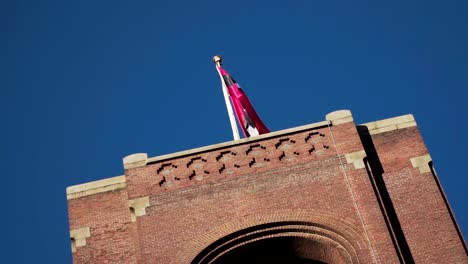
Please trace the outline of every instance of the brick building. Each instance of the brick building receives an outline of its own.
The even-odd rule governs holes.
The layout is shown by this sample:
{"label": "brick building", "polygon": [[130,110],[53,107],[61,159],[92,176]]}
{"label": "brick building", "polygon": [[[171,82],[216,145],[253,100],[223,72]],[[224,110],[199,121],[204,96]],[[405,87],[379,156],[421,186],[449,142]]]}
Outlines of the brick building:
{"label": "brick building", "polygon": [[342,110],[328,114],[325,121],[254,137],[151,158],[144,154],[135,154],[124,158],[125,175],[69,187],[67,193],[71,239],[74,263],[410,263],[468,263],[467,248],[435,172],[431,158],[411,114],[356,126],[350,111]]}

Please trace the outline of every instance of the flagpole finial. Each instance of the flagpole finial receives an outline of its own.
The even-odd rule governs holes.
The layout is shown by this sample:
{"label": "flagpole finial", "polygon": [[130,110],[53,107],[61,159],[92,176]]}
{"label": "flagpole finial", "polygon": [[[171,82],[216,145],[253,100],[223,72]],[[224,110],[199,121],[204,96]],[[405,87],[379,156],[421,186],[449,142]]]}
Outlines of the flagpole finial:
{"label": "flagpole finial", "polygon": [[219,64],[223,63],[222,62],[222,57],[218,55],[217,55],[213,57],[213,62],[218,65]]}

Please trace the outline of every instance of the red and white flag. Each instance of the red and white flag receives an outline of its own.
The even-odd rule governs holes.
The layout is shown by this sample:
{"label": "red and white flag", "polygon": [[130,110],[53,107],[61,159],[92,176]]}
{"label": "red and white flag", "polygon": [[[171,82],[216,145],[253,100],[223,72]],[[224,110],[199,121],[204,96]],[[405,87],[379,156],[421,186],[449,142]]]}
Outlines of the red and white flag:
{"label": "red and white flag", "polygon": [[255,136],[271,132],[264,124],[256,112],[251,103],[246,95],[231,75],[218,64],[217,67],[222,77],[222,82],[227,88],[232,104],[233,108],[243,132],[246,137]]}

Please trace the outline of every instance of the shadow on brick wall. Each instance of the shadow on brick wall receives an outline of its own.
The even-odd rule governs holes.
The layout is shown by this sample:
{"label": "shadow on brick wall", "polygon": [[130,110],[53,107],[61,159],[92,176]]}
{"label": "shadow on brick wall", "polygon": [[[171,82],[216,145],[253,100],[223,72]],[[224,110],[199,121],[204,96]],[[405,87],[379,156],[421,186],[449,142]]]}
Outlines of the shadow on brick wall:
{"label": "shadow on brick wall", "polygon": [[367,171],[381,210],[384,215],[384,218],[388,229],[391,234],[392,240],[401,263],[405,263],[410,264],[414,263],[414,260],[404,234],[386,186],[383,176],[384,171],[368,129],[366,126],[357,126],[361,140],[367,155],[365,162]]}

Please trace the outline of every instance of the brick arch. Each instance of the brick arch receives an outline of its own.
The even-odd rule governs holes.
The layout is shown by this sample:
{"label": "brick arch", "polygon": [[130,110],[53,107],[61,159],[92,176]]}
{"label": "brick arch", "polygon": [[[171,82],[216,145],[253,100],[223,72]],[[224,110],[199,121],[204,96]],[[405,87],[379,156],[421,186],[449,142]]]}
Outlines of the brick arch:
{"label": "brick arch", "polygon": [[[322,256],[312,256],[322,261],[332,263],[359,263],[359,259],[365,259],[371,256],[362,230],[359,226],[357,221],[346,217],[338,218],[325,212],[311,211],[291,211],[287,210],[270,214],[254,215],[235,220],[214,228],[184,245],[183,250],[179,252],[172,263],[209,263],[237,248],[264,239],[269,239],[281,237],[295,238],[305,243],[313,244],[317,247],[321,247],[323,252]],[[314,252],[304,252],[300,254],[314,254]],[[332,261],[340,258],[342,261]]]}
{"label": "brick arch", "polygon": [[[296,246],[295,255],[309,259],[319,260],[328,263],[353,263],[357,263],[357,259],[351,246],[344,241],[337,242],[333,238],[332,234],[314,226],[309,223],[293,222],[273,222],[275,223],[265,224],[234,232],[239,237],[234,237],[231,234],[221,239],[210,245],[197,255],[191,263],[194,264],[207,264],[219,260],[215,263],[224,263],[220,259],[226,259],[227,255],[238,249],[260,241],[271,240],[279,238],[293,238],[294,248]],[[351,249],[351,254],[347,251]]]}

